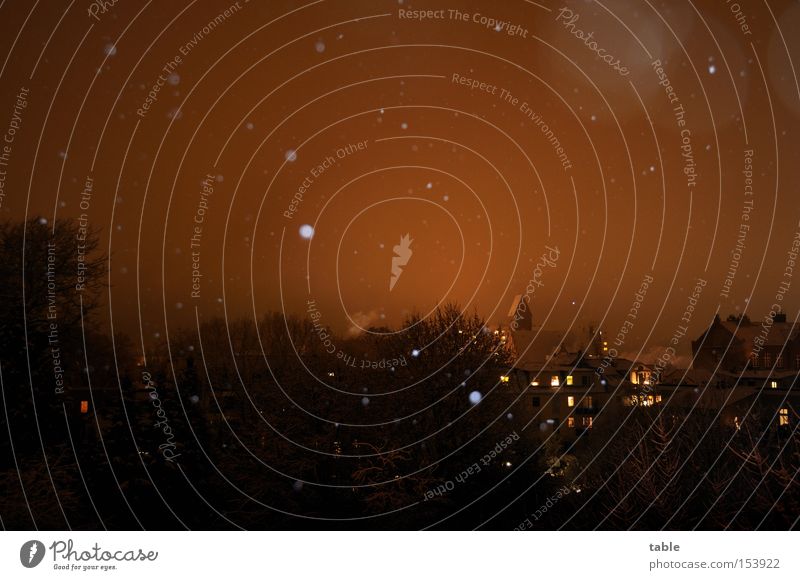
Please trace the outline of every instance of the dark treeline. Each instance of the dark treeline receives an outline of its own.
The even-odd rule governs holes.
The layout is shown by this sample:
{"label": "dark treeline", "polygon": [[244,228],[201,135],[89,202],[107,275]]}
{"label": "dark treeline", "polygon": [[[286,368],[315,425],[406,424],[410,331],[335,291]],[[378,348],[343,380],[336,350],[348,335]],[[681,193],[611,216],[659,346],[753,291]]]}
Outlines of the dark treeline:
{"label": "dark treeline", "polygon": [[[148,529],[419,528],[432,525],[442,528],[518,528],[526,519],[533,529],[653,528],[790,528],[798,511],[796,477],[800,455],[796,433],[787,439],[744,425],[736,436],[702,413],[687,414],[677,409],[656,417],[652,409],[638,409],[620,432],[596,430],[579,445],[570,449],[556,437],[542,438],[528,402],[499,381],[513,359],[501,336],[487,328],[481,317],[448,303],[427,317],[409,316],[400,329],[376,328],[348,340],[314,324],[316,319],[268,312],[259,319],[210,320],[193,329],[170,330],[168,342],[152,343],[144,353],[129,337],[104,333],[98,314],[104,301],[107,257],[98,251],[97,235],[89,232],[84,255],[77,251],[78,224],[64,220],[54,226],[34,221],[0,226],[2,292],[0,330],[3,423],[7,424],[0,452],[0,518],[7,529]],[[91,260],[81,289],[75,287],[83,259]]]}

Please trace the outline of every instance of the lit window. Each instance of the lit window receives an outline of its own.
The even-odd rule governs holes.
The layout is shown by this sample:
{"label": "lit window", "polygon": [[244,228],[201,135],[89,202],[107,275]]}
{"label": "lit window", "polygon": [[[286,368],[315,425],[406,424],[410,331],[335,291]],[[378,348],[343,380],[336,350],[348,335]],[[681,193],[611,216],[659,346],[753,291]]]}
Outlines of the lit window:
{"label": "lit window", "polygon": [[575,418],[573,417],[568,417],[567,420],[567,427],[570,428],[574,428],[575,426]]}
{"label": "lit window", "polygon": [[781,408],[779,414],[779,425],[782,426],[787,426],[789,425],[789,421],[788,408]]}
{"label": "lit window", "polygon": [[568,407],[573,407],[574,405],[574,398],[573,396],[569,396],[568,395],[567,400]]}
{"label": "lit window", "polygon": [[559,376],[555,375],[551,377],[551,386],[556,387],[560,386],[560,380]]}
{"label": "lit window", "polygon": [[500,377],[500,381],[503,383],[508,383],[509,381],[509,376],[505,375],[503,375]]}
{"label": "lit window", "polygon": [[80,403],[80,414],[84,414],[88,413],[89,407],[89,402],[86,400],[82,400]]}
{"label": "lit window", "polygon": [[774,380],[772,381],[771,381],[770,385],[772,389],[777,389],[778,385],[778,382]]}
{"label": "lit window", "polygon": [[662,399],[662,396],[660,395],[656,395],[655,398],[655,402],[657,403],[661,403]]}
{"label": "lit window", "polygon": [[582,417],[582,426],[586,428],[591,428],[593,424],[593,417],[591,416],[586,416]]}
{"label": "lit window", "polygon": [[572,386],[573,384],[573,379],[572,375],[568,375],[566,379],[566,383],[568,386]]}
{"label": "lit window", "polygon": [[593,406],[593,400],[592,396],[586,396],[584,400],[584,407],[588,408],[592,408]]}
{"label": "lit window", "polygon": [[531,386],[537,387],[539,386],[539,382],[537,381],[532,381],[531,384]]}

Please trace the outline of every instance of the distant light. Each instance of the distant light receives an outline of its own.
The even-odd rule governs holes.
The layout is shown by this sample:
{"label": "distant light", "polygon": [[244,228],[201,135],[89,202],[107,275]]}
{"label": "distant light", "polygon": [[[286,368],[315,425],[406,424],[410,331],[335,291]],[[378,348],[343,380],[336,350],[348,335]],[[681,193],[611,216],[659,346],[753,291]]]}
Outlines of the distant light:
{"label": "distant light", "polygon": [[190,397],[190,401],[195,404],[199,402],[199,396],[195,395],[193,395]]}
{"label": "distant light", "polygon": [[371,400],[367,397],[363,397],[361,400],[362,405],[366,407],[367,406],[369,405],[370,401]]}
{"label": "distant light", "polygon": [[479,404],[482,399],[482,394],[478,391],[472,391],[469,395],[469,401],[474,405]]}
{"label": "distant light", "polygon": [[314,228],[308,224],[303,224],[299,229],[300,236],[306,239],[311,239],[314,234]]}
{"label": "distant light", "polygon": [[505,464],[505,466],[510,468],[512,465],[513,464],[509,461],[506,461]]}
{"label": "distant light", "polygon": [[420,352],[418,349],[413,349],[411,352],[411,356],[416,358],[417,357],[419,356]]}
{"label": "distant light", "polygon": [[315,48],[318,53],[321,53],[325,51],[325,43],[321,40],[315,44]]}
{"label": "distant light", "polygon": [[513,419],[513,415],[512,413],[508,413],[506,416],[506,417],[508,420],[512,420]]}
{"label": "distant light", "polygon": [[291,149],[287,151],[286,150],[285,157],[286,161],[293,162],[297,159],[297,154],[295,150]]}
{"label": "distant light", "polygon": [[404,122],[402,123],[401,124],[401,129],[405,130],[406,129],[408,128],[408,124]]}
{"label": "distant light", "polygon": [[710,74],[715,74],[716,70],[716,66],[712,64],[710,66],[709,64],[708,70]]}
{"label": "distant light", "polygon": [[426,188],[428,189],[432,189],[433,185],[431,182],[429,182],[426,184]]}

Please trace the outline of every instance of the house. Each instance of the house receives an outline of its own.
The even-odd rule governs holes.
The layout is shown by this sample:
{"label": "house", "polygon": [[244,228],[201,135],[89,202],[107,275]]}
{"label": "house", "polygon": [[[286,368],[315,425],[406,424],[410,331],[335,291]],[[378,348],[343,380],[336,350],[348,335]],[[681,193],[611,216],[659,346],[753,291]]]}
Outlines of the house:
{"label": "house", "polygon": [[692,350],[694,357],[693,367],[714,372],[723,371],[733,373],[742,372],[748,364],[751,370],[768,370],[781,372],[800,369],[800,329],[788,321],[785,314],[779,313],[757,323],[752,322],[748,316],[729,316],[724,322],[718,315],[711,326],[696,340],[692,342]]}

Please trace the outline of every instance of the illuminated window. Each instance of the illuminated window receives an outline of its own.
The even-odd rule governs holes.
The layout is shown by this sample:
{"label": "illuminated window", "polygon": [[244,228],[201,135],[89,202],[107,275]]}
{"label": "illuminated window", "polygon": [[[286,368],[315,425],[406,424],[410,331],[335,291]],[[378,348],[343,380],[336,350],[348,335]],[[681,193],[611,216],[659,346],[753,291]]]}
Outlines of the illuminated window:
{"label": "illuminated window", "polygon": [[741,427],[738,415],[735,417],[734,418],[734,423],[736,430],[740,430],[741,428]]}
{"label": "illuminated window", "polygon": [[573,379],[572,375],[568,375],[570,376],[567,376],[566,381],[567,386],[572,386],[573,384]]}
{"label": "illuminated window", "polygon": [[788,408],[781,408],[779,414],[779,425],[782,426],[787,426],[789,425],[789,421]]}
{"label": "illuminated window", "polygon": [[778,387],[778,382],[774,380],[772,382],[771,380],[770,387],[773,389],[777,389]]}
{"label": "illuminated window", "polygon": [[80,414],[84,414],[88,413],[89,407],[89,402],[83,399],[80,403]]}
{"label": "illuminated window", "polygon": [[560,386],[560,380],[559,376],[555,375],[551,377],[551,386],[556,387]]}
{"label": "illuminated window", "polygon": [[531,384],[531,386],[537,387],[539,386],[539,382],[537,381],[532,381]]}
{"label": "illuminated window", "polygon": [[505,375],[501,375],[500,380],[503,383],[508,383],[509,381],[509,376]]}
{"label": "illuminated window", "polygon": [[584,400],[583,406],[587,408],[592,408],[593,406],[593,398],[590,396],[586,396]]}
{"label": "illuminated window", "polygon": [[573,417],[568,417],[567,420],[567,427],[570,428],[574,428],[575,426],[575,418]]}
{"label": "illuminated window", "polygon": [[593,417],[591,416],[586,416],[582,417],[582,426],[586,428],[591,428],[593,424]]}
{"label": "illuminated window", "polygon": [[574,398],[573,396],[569,396],[568,395],[567,400],[568,407],[573,407],[574,405]]}
{"label": "illuminated window", "polygon": [[655,398],[655,402],[657,403],[661,403],[662,399],[662,396],[660,395],[656,395]]}

